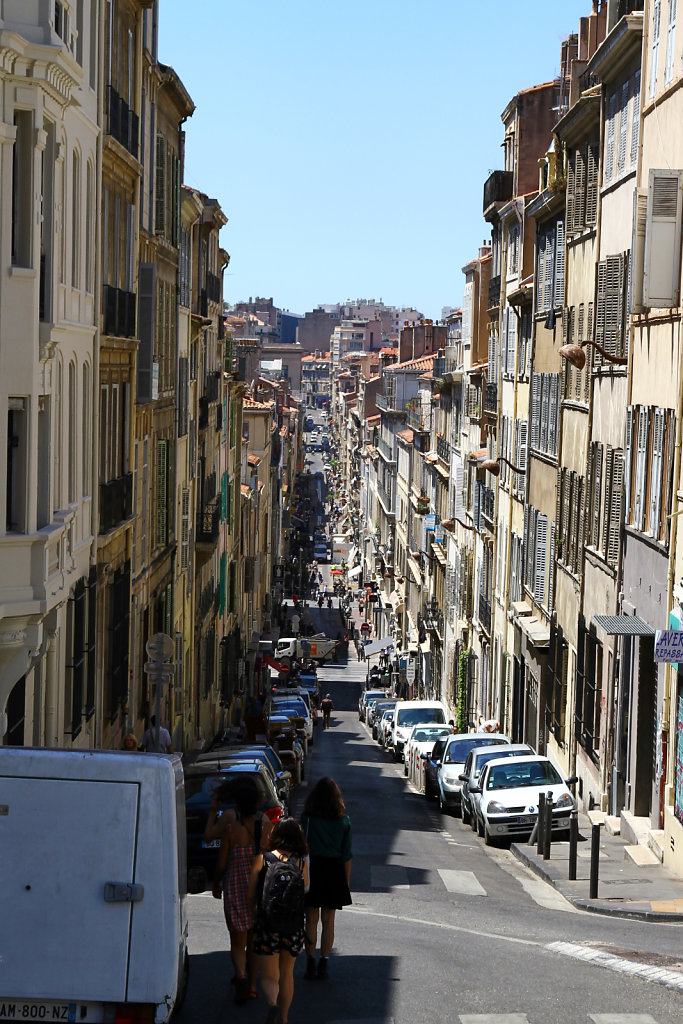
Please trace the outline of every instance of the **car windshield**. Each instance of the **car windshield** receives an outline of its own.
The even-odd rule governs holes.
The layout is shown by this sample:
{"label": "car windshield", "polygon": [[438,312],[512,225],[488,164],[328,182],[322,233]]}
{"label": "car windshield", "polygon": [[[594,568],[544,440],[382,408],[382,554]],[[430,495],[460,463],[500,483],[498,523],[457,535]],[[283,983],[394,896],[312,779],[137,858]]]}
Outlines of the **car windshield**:
{"label": "car windshield", "polygon": [[392,720],[394,716],[394,711],[392,710],[388,710],[383,713],[383,719],[386,720]]}
{"label": "car windshield", "polygon": [[448,745],[444,760],[448,763],[460,763],[464,764],[470,751],[476,746],[493,745],[501,745],[505,742],[499,738],[483,738],[481,735],[473,734],[465,738],[454,740]]}
{"label": "car windshield", "polygon": [[[185,800],[200,803],[209,802],[213,799],[215,791],[224,784],[242,774],[241,772],[230,771],[211,775],[199,775],[184,778]],[[250,771],[251,777],[255,779],[264,799],[266,795],[262,778],[254,772]]]}
{"label": "car windshield", "polygon": [[431,707],[424,707],[422,708],[404,708],[399,711],[396,721],[398,725],[409,728],[409,727],[429,722],[438,722],[445,723],[445,717],[442,709]]}
{"label": "car windshield", "polygon": [[411,737],[414,742],[428,742],[444,732],[442,727],[438,727],[428,728],[424,728],[416,729]]}
{"label": "car windshield", "polygon": [[541,786],[547,784],[558,784],[562,782],[560,775],[550,762],[546,761],[518,762],[511,761],[510,765],[497,765],[490,770],[486,784],[486,790],[492,790],[536,786]]}
{"label": "car windshield", "polygon": [[307,717],[307,709],[306,705],[303,701],[299,702],[276,701],[273,706],[278,713],[293,714],[302,717]]}

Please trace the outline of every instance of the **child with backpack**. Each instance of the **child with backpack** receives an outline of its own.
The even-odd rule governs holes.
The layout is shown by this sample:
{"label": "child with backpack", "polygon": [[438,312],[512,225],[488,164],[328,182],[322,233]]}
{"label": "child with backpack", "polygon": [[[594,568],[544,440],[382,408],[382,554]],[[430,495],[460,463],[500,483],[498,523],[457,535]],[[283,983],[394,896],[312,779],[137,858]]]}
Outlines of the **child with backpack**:
{"label": "child with backpack", "polygon": [[267,1024],[287,1024],[289,1008],[292,1002],[294,985],[293,975],[294,963],[304,944],[305,896],[308,886],[307,842],[300,825],[294,818],[286,818],[276,823],[270,835],[269,850],[257,856],[253,864],[249,888],[249,897],[256,914],[252,948],[259,959],[262,987],[268,1006]]}

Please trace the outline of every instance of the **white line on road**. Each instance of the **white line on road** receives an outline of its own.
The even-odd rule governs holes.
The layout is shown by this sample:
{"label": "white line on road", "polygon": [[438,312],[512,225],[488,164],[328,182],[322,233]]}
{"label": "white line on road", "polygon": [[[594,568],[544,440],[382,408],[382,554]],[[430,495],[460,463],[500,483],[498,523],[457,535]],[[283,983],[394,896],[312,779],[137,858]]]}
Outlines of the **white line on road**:
{"label": "white line on road", "polygon": [[[621,973],[639,977],[643,980],[659,984],[676,991],[683,992],[683,972],[672,970],[665,970],[653,964],[635,962],[593,947],[567,942],[556,942],[547,945],[546,949],[556,952],[602,967]],[[652,1024],[645,1017],[643,1024]]]}
{"label": "white line on road", "polygon": [[611,1014],[588,1014],[594,1024],[656,1024],[655,1018],[648,1014],[626,1014],[622,1013],[616,1014]]}
{"label": "white line on road", "polygon": [[487,892],[479,882],[474,873],[469,871],[450,869],[443,869],[439,868],[438,872],[448,892],[468,895],[483,896],[487,896]]}
{"label": "white line on road", "polygon": [[461,1024],[528,1024],[528,1018],[526,1014],[520,1013],[511,1013],[507,1014],[484,1014],[466,1015],[460,1014],[459,1017]]}
{"label": "white line on road", "polygon": [[390,914],[362,908],[356,906],[344,908],[344,915],[351,914],[374,917],[395,921],[401,921],[405,923],[431,927],[488,939],[533,947],[541,947],[542,943],[535,941],[483,931],[475,931],[470,927],[459,926],[441,922],[410,917],[394,913]]}

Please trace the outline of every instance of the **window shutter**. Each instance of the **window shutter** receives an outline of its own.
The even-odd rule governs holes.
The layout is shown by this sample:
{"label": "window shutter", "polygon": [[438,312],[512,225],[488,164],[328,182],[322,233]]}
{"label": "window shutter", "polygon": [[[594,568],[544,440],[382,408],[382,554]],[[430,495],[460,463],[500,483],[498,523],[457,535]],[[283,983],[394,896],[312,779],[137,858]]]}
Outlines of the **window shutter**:
{"label": "window shutter", "polygon": [[678,170],[650,170],[647,203],[644,265],[643,298],[644,306],[652,308],[671,308],[679,305],[682,189],[681,184],[682,171]]}
{"label": "window shutter", "polygon": [[554,604],[554,573],[555,551],[555,522],[551,522],[549,550],[548,588],[548,596],[547,607],[548,613],[552,615]]}
{"label": "window shutter", "polygon": [[651,55],[649,93],[649,98],[652,99],[656,90],[657,71],[661,16],[661,0],[653,0],[653,19],[651,43]]}
{"label": "window shutter", "polygon": [[155,233],[163,236],[165,232],[166,196],[166,142],[162,133],[158,133],[156,137],[156,166],[155,189]]}
{"label": "window shutter", "polygon": [[664,476],[663,489],[664,493],[663,506],[665,517],[664,521],[663,540],[668,546],[670,537],[670,530],[672,521],[669,517],[671,511],[673,487],[674,483],[673,478],[674,455],[676,432],[676,413],[670,409],[667,418],[666,441],[666,449],[664,463]]}
{"label": "window shutter", "polygon": [[156,547],[165,546],[168,540],[168,441],[164,439],[157,439],[157,476],[156,499],[157,526],[156,533]]}
{"label": "window shutter", "polygon": [[633,217],[631,255],[631,287],[629,299],[629,312],[643,312],[644,265],[645,261],[645,243],[647,223],[648,199],[648,190],[636,188],[633,195]]}
{"label": "window shutter", "polygon": [[528,554],[527,577],[527,586],[533,595],[535,580],[536,537],[537,511],[532,507],[529,508],[529,531]]}
{"label": "window shutter", "polygon": [[636,471],[634,504],[633,525],[640,530],[644,530],[645,514],[647,460],[649,431],[649,410],[645,407],[640,407],[638,411],[638,427],[636,461]]}
{"label": "window shutter", "polygon": [[610,489],[611,500],[608,512],[609,518],[609,528],[605,555],[610,565],[616,567],[618,559],[622,517],[623,499],[624,465],[624,454],[622,450],[616,449],[613,454],[612,465],[612,477]]}
{"label": "window shutter", "polygon": [[156,265],[152,263],[140,263],[138,270],[138,336],[140,343],[138,347],[137,358],[136,394],[138,403],[146,403],[152,400],[155,324],[156,286]]}
{"label": "window shutter", "polygon": [[576,229],[574,220],[575,198],[575,167],[578,151],[574,151],[574,153],[567,158],[566,208],[566,225],[567,235],[572,234]]}
{"label": "window shutter", "polygon": [[597,224],[598,188],[599,156],[599,149],[597,141],[587,145],[586,196],[585,222],[588,227]]}
{"label": "window shutter", "polygon": [[[591,374],[593,354],[594,350],[591,345],[586,348],[586,363],[584,369],[584,402],[589,405],[591,390]],[[593,326],[593,303],[589,301],[588,306],[586,333],[586,339],[592,340]]]}
{"label": "window shutter", "polygon": [[533,372],[531,380],[531,401],[530,405],[531,415],[531,449],[538,449],[539,445],[540,431],[541,397],[541,374]]}
{"label": "window shutter", "polygon": [[181,570],[186,570],[189,564],[190,515],[190,492],[189,488],[183,488],[182,493],[181,559]]}
{"label": "window shutter", "polygon": [[539,604],[544,605],[546,593],[546,578],[547,548],[548,540],[547,536],[548,522],[547,516],[539,513],[537,517],[536,529],[535,560],[534,598]]}
{"label": "window shutter", "polygon": [[555,251],[556,239],[554,229],[551,229],[546,236],[545,257],[544,290],[544,296],[543,309],[548,310],[553,306],[554,300],[554,280],[553,273],[555,262]]}
{"label": "window shutter", "polygon": [[610,511],[612,500],[611,490],[613,475],[613,465],[614,449],[608,444],[607,449],[605,467],[605,492],[604,509],[602,529],[602,541],[601,548],[606,554],[608,546]]}
{"label": "window shutter", "polygon": [[588,452],[586,490],[585,494],[584,511],[585,526],[584,531],[584,542],[586,546],[592,545],[592,501],[593,497],[592,492],[593,479],[594,449],[594,445],[590,443]]}
{"label": "window shutter", "polygon": [[580,486],[579,482],[580,478],[578,474],[572,472],[571,515],[571,520],[570,531],[571,535],[570,544],[570,556],[568,560],[569,568],[575,572],[578,559],[578,550],[580,526]]}
{"label": "window shutter", "polygon": [[612,94],[609,98],[607,106],[607,136],[605,152],[605,163],[603,175],[605,183],[612,181],[614,160],[615,128],[615,117],[616,95]]}
{"label": "window shutter", "polygon": [[561,522],[562,539],[561,560],[568,567],[570,560],[571,513],[571,501],[572,475],[564,469],[561,521],[558,517],[558,526]]}
{"label": "window shutter", "polygon": [[546,235],[540,228],[537,233],[536,258],[536,278],[535,285],[536,289],[535,304],[536,311],[539,312],[543,310],[545,258]]}
{"label": "window shutter", "polygon": [[595,548],[599,550],[600,542],[601,505],[602,489],[602,481],[603,447],[600,443],[596,443],[594,449],[593,499],[592,522],[592,543]]}
{"label": "window shutter", "polygon": [[557,455],[558,431],[559,405],[559,374],[548,374],[548,379],[550,386],[549,411],[548,444],[548,450],[550,454]]}
{"label": "window shutter", "polygon": [[677,5],[676,0],[669,0],[669,20],[667,36],[667,46],[665,70],[665,84],[667,84],[673,79],[674,61],[674,49],[676,21],[676,9]]}
{"label": "window shutter", "polygon": [[528,460],[528,422],[520,419],[519,424],[519,445],[515,453],[515,465],[525,473],[515,473],[515,489],[521,491],[524,487],[524,483]]}
{"label": "window shutter", "polygon": [[[597,267],[597,300],[595,334],[595,342],[605,348],[606,299],[607,267],[606,261],[600,261]],[[602,356],[599,352],[595,351],[594,356],[595,365],[602,365]]]}
{"label": "window shutter", "polygon": [[582,568],[582,561],[584,545],[585,525],[585,502],[584,487],[585,481],[583,477],[577,475],[578,496],[577,499],[578,519],[577,534],[577,542],[574,557],[574,563],[573,568],[576,573],[580,575]]}
{"label": "window shutter", "polygon": [[541,406],[540,443],[540,447],[542,451],[548,451],[548,445],[549,423],[550,389],[549,384],[550,374],[541,374],[542,383]]}
{"label": "window shutter", "polygon": [[553,524],[553,533],[558,532],[558,536],[556,544],[556,555],[558,562],[564,562],[566,553],[566,549],[563,540],[563,530],[562,502],[563,470],[559,466],[557,470],[556,487],[556,497],[555,520]]}
{"label": "window shutter", "polygon": [[655,539],[659,539],[661,511],[662,480],[664,457],[664,447],[666,427],[666,413],[664,409],[656,408],[654,412],[653,432],[652,455],[650,465],[650,495],[649,526],[648,533]]}
{"label": "window shutter", "polygon": [[473,500],[473,524],[476,530],[479,532],[481,531],[481,523],[480,519],[481,503],[480,499],[481,485],[479,481],[475,481]]}
{"label": "window shutter", "polygon": [[624,487],[624,503],[625,523],[630,523],[631,519],[631,474],[634,456],[633,447],[634,406],[628,406],[627,411],[625,429],[625,436],[624,455],[625,467],[624,476],[625,480]]}
{"label": "window shutter", "polygon": [[514,309],[510,309],[507,328],[507,334],[506,341],[507,353],[508,373],[512,375],[515,369],[515,349],[517,329],[517,315]]}
{"label": "window shutter", "polygon": [[621,174],[625,170],[626,162],[627,134],[629,102],[629,82],[625,81],[622,85],[621,102],[620,131],[618,161],[618,173]]}
{"label": "window shutter", "polygon": [[630,161],[632,167],[636,165],[637,161],[639,138],[641,103],[641,72],[639,68],[635,74],[634,78],[633,95],[633,109],[632,120]]}
{"label": "window shutter", "polygon": [[565,254],[565,240],[564,221],[558,220],[556,227],[555,252],[554,296],[554,306],[562,306],[564,302]]}
{"label": "window shutter", "polygon": [[574,231],[581,231],[585,225],[586,203],[586,162],[585,151],[577,148],[575,156],[576,163],[575,174],[575,189],[573,213],[574,215]]}
{"label": "window shutter", "polygon": [[524,519],[522,545],[522,557],[523,563],[521,575],[523,579],[527,578],[528,574],[527,568],[530,555],[529,539],[530,521],[530,508],[528,504],[524,504]]}

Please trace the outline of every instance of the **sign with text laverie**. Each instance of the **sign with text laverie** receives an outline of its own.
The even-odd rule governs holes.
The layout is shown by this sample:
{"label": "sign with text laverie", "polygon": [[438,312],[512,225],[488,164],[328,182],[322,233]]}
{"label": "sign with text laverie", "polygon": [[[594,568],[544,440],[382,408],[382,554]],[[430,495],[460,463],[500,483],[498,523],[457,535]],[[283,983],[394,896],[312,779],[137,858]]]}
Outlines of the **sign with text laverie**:
{"label": "sign with text laverie", "polygon": [[683,631],[670,629],[668,630],[657,630],[655,636],[654,658],[655,662],[672,662],[674,663],[683,662]]}

